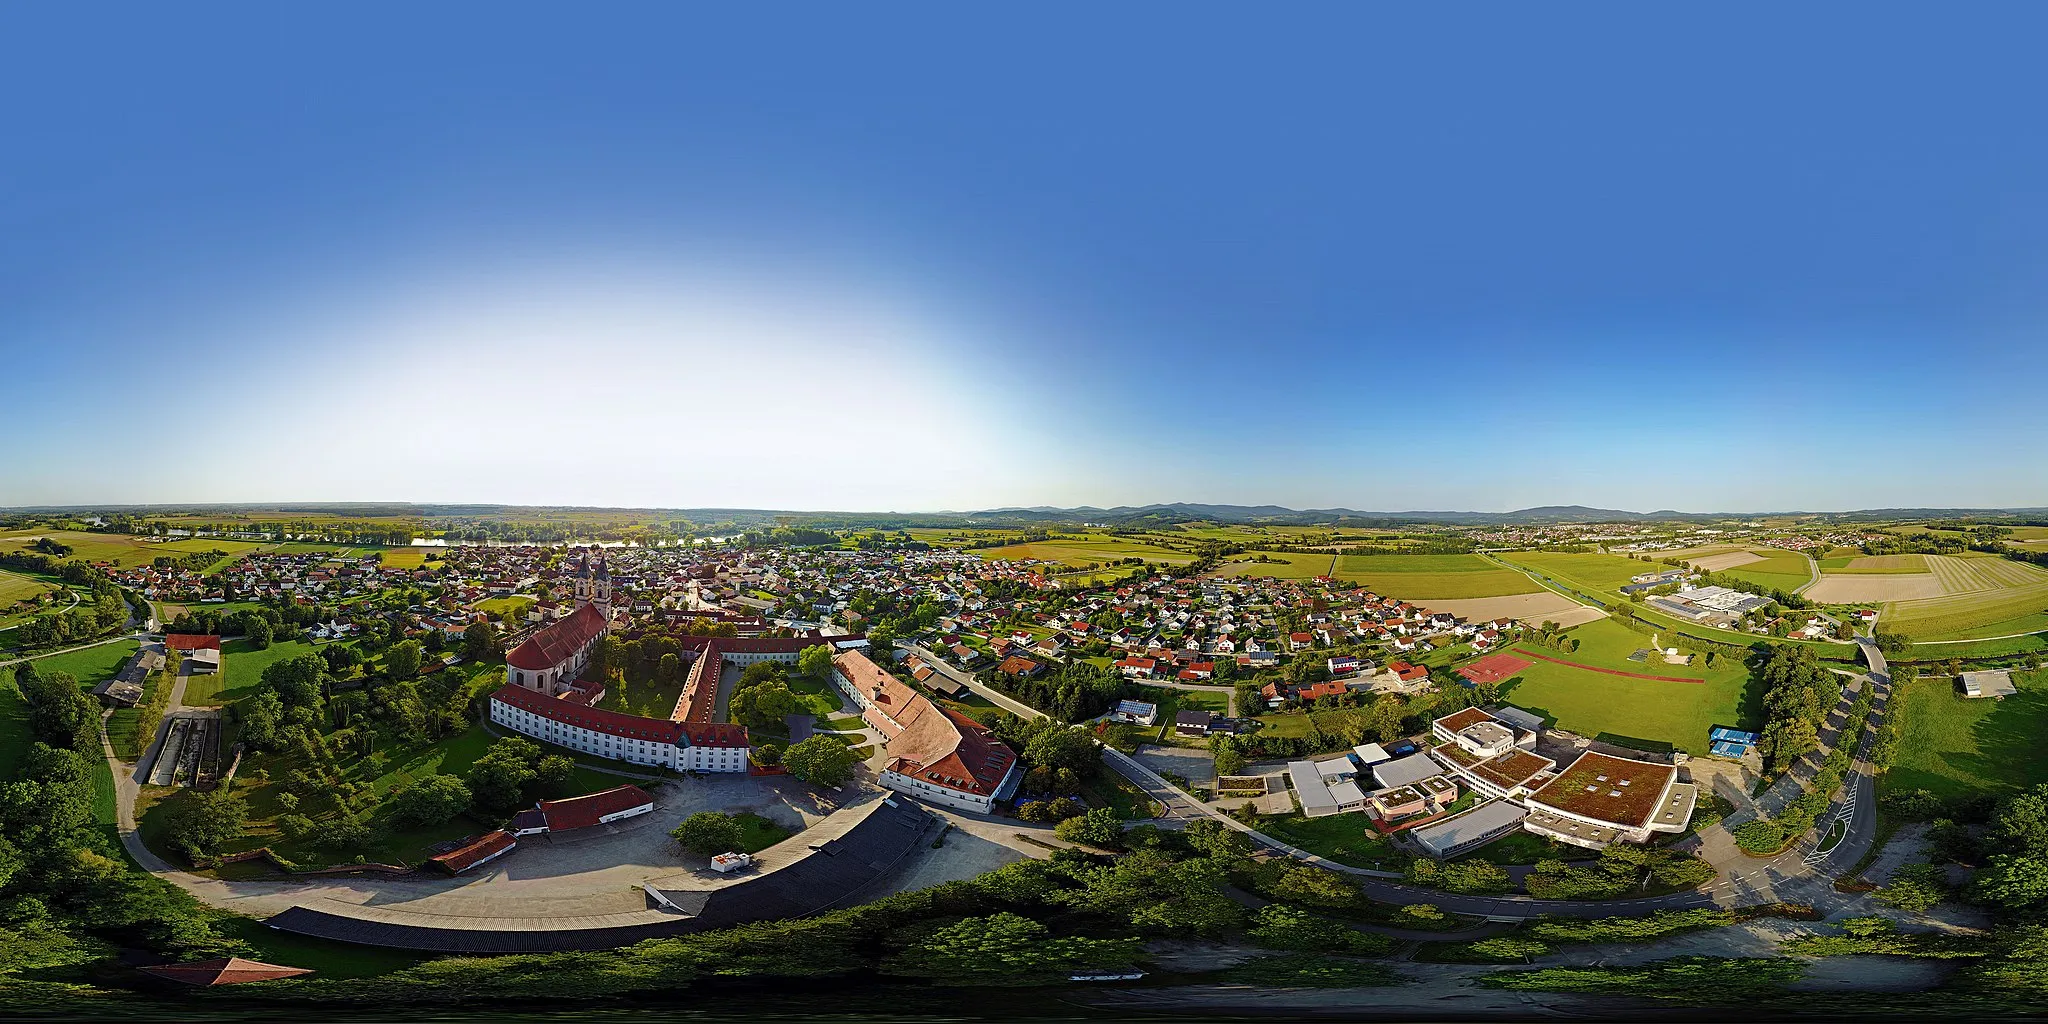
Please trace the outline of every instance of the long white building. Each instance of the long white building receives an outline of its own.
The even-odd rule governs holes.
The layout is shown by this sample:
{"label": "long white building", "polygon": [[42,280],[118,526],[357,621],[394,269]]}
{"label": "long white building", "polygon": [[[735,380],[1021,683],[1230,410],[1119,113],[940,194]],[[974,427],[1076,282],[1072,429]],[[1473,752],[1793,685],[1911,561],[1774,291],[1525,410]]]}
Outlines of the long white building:
{"label": "long white building", "polygon": [[744,726],[721,723],[694,723],[640,717],[583,705],[571,699],[551,697],[517,685],[508,685],[493,693],[488,704],[491,721],[503,728],[570,749],[635,764],[658,765],[682,771],[741,772],[748,770],[749,739]]}
{"label": "long white building", "polygon": [[940,805],[988,814],[996,801],[1010,799],[1023,779],[1017,755],[972,719],[937,705],[880,668],[861,653],[852,651],[834,657],[833,680],[862,711],[863,719],[882,735],[888,760],[877,780],[885,787]]}

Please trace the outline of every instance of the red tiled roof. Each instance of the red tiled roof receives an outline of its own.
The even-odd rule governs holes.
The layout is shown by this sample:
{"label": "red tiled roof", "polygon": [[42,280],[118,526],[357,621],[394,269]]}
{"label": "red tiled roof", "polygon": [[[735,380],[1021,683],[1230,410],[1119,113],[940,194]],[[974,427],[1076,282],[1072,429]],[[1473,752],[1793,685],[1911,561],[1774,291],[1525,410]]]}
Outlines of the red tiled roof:
{"label": "red tiled roof", "polygon": [[166,645],[169,649],[184,651],[207,650],[219,651],[221,647],[220,637],[216,635],[167,634],[165,640]]}
{"label": "red tiled roof", "polygon": [[606,622],[594,604],[584,604],[568,615],[543,628],[515,647],[506,657],[507,664],[514,668],[532,671],[547,670],[570,660],[577,650],[604,631]]}
{"label": "red tiled roof", "polygon": [[1034,671],[1038,668],[1038,664],[1032,660],[1019,656],[1012,656],[1007,658],[998,666],[997,671],[1002,674],[1019,675],[1024,675]]}
{"label": "red tiled roof", "polygon": [[264,963],[237,957],[180,964],[169,964],[141,969],[146,973],[169,980],[195,986],[209,986],[288,978],[312,973],[310,970]]}
{"label": "red tiled roof", "polygon": [[681,723],[631,715],[552,698],[523,687],[507,685],[494,692],[491,699],[560,723],[619,737],[676,744],[686,734]]}
{"label": "red tiled roof", "polygon": [[518,840],[510,833],[502,829],[488,833],[457,849],[429,858],[431,862],[454,874],[461,873],[516,846]]}
{"label": "red tiled roof", "polygon": [[636,786],[628,784],[591,794],[563,800],[539,802],[538,808],[546,819],[549,831],[561,831],[598,825],[602,817],[652,803],[652,797]]}

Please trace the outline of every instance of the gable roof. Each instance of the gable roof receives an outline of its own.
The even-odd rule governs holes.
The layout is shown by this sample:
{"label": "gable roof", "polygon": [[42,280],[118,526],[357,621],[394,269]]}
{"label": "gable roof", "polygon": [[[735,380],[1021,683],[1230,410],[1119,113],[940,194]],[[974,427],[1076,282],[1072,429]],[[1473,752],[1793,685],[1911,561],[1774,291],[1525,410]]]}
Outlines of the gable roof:
{"label": "gable roof", "polygon": [[545,816],[549,832],[594,826],[605,816],[652,804],[652,797],[635,785],[627,784],[599,792],[562,800],[540,802],[536,808]]}
{"label": "gable roof", "polygon": [[166,646],[171,650],[189,651],[206,650],[219,651],[221,647],[220,637],[216,635],[176,634],[167,634],[165,640]]}
{"label": "gable roof", "polygon": [[543,628],[508,652],[506,662],[510,667],[531,671],[548,670],[569,661],[579,649],[604,631],[607,622],[594,604],[583,604],[568,615]]}
{"label": "gable roof", "polygon": [[197,986],[209,986],[288,978],[312,973],[311,970],[271,964],[235,957],[143,968],[143,972],[171,981]]}

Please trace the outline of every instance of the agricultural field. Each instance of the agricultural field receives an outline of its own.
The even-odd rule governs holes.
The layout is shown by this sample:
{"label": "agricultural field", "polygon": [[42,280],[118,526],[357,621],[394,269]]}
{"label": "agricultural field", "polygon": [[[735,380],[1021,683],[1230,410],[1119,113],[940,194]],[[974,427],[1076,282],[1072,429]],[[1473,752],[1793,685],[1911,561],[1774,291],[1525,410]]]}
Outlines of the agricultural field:
{"label": "agricultural field", "polygon": [[[1925,556],[1932,575],[1940,583],[1940,595],[1893,599],[1881,609],[1881,623],[1918,640],[1960,639],[1999,636],[2048,628],[2048,570],[2007,559],[1968,559],[1946,556]],[[1884,580],[1919,580],[1919,576],[1877,577]]]}
{"label": "agricultural field", "polygon": [[2037,756],[2040,736],[2048,735],[2048,672],[2014,672],[2018,694],[2001,699],[1967,699],[1960,695],[1951,676],[1927,676],[1907,684],[1895,698],[1902,730],[1897,762],[1879,783],[1886,790],[1926,789],[1945,796],[1963,796],[1986,792],[2002,795],[2048,781],[2048,762]]}
{"label": "agricultural field", "polygon": [[1797,552],[1767,547],[1751,549],[1750,553],[1759,557],[1740,565],[1723,570],[1727,575],[1767,588],[1793,593],[1813,581],[1812,562],[1805,556]]}
{"label": "agricultural field", "polygon": [[123,567],[149,564],[159,557],[218,550],[235,557],[265,546],[257,542],[207,538],[159,540],[130,535],[48,530],[39,530],[0,532],[0,554],[29,550],[38,538],[46,537],[71,547],[73,552],[63,558],[90,561],[105,561]]}
{"label": "agricultural field", "polygon": [[1310,579],[1329,574],[1339,556],[1317,552],[1257,552],[1233,557],[1211,575],[1219,577],[1273,577],[1279,579]]}
{"label": "agricultural field", "polygon": [[1567,553],[1520,551],[1500,554],[1501,560],[1531,569],[1589,594],[1598,595],[1616,593],[1636,575],[1657,571],[1661,566],[1617,555],[1597,553]]}
{"label": "agricultural field", "polygon": [[979,550],[985,559],[1036,559],[1059,562],[1077,568],[1136,557],[1150,562],[1178,565],[1190,564],[1196,560],[1194,555],[1107,534],[1066,535],[1056,540],[1036,541]]}
{"label": "agricultural field", "polygon": [[[1631,653],[1649,645],[1649,638],[1605,619],[1576,627],[1567,634],[1581,643],[1578,652],[1565,652],[1522,643],[1507,649],[1534,662],[1501,684],[1505,701],[1543,716],[1556,727],[1638,749],[1676,749],[1698,754],[1706,752],[1708,730],[1717,725],[1751,728],[1761,727],[1760,694],[1751,694],[1748,669],[1737,658],[1725,657],[1709,670],[1698,655],[1690,666],[1628,660]],[[1634,678],[1618,673],[1661,676],[1685,682]]]}
{"label": "agricultural field", "polygon": [[23,603],[58,590],[58,585],[32,576],[0,571],[0,627],[10,626],[39,614],[64,607],[63,603],[32,606]]}
{"label": "agricultural field", "polygon": [[1902,574],[1925,573],[1930,571],[1926,556],[1919,554],[1898,554],[1878,556],[1861,555],[1824,558],[1819,564],[1824,574]]}
{"label": "agricultural field", "polygon": [[1489,598],[1531,593],[1541,588],[1521,573],[1501,567],[1473,554],[1423,555],[1340,555],[1336,577],[1362,583],[1376,593],[1405,600]]}
{"label": "agricultural field", "polygon": [[442,550],[422,545],[423,546],[389,547],[374,549],[380,558],[380,564],[388,568],[417,569],[424,567],[428,561],[439,559]]}
{"label": "agricultural field", "polygon": [[509,612],[522,619],[537,603],[537,598],[521,595],[512,595],[504,597],[487,599],[476,604],[475,609],[495,617],[501,616]]}

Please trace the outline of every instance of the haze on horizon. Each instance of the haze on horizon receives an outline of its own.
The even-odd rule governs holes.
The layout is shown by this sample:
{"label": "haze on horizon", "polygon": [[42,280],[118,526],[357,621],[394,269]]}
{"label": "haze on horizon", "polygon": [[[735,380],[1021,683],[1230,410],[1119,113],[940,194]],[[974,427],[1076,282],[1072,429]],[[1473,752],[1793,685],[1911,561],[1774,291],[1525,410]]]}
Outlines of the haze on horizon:
{"label": "haze on horizon", "polygon": [[1768,33],[1746,18],[1618,5],[1413,11],[1328,4],[1258,12],[1222,5],[733,10],[626,4],[576,16],[528,5],[355,6],[342,13],[254,6],[107,12],[15,9],[0,17],[0,89],[13,158],[0,162],[0,371],[8,398],[0,504],[388,501],[917,511],[1173,502],[1492,511],[1556,504],[1705,511],[2048,505],[2048,411],[2026,389],[2047,348],[2048,135],[2027,130],[2048,75],[2033,50],[2048,11],[2016,2],[1942,11],[1891,4],[1825,4],[1772,12]]}

